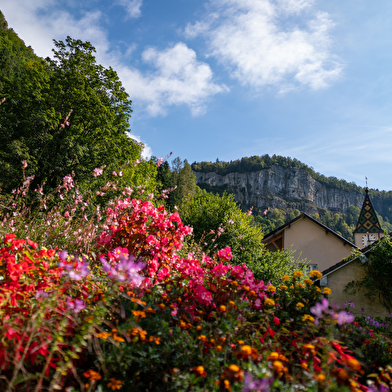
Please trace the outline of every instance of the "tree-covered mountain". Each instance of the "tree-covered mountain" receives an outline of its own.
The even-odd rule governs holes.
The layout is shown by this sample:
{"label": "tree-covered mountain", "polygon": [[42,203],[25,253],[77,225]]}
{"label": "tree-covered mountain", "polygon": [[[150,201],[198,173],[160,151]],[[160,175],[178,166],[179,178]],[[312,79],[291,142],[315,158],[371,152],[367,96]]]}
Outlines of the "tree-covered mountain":
{"label": "tree-covered mountain", "polygon": [[[352,233],[355,228],[364,197],[365,190],[354,183],[332,177],[328,177],[316,172],[310,167],[296,159],[274,155],[264,155],[248,157],[229,162],[218,161],[213,162],[193,162],[192,168],[197,178],[197,183],[201,188],[214,193],[222,194],[226,192],[234,194],[244,209],[252,208],[258,223],[263,226],[265,234],[296,217],[302,212],[308,213],[349,240],[353,241]],[[369,193],[383,229],[388,232],[392,231],[392,192],[381,191],[372,189]]]}

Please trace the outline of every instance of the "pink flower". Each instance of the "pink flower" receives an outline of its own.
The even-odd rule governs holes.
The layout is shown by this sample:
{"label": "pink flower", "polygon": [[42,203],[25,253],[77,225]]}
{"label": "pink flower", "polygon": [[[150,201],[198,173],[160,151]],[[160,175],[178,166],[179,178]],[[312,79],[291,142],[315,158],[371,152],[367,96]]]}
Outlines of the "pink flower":
{"label": "pink flower", "polygon": [[27,168],[28,165],[26,160],[22,160],[23,169]]}
{"label": "pink flower", "polygon": [[225,247],[227,248],[222,249],[217,252],[217,254],[220,259],[224,259],[224,260],[228,261],[232,258],[232,254],[231,249],[230,247]]}
{"label": "pink flower", "polygon": [[99,167],[101,168],[95,168],[93,171],[93,176],[95,177],[99,176],[103,174],[103,167]]}

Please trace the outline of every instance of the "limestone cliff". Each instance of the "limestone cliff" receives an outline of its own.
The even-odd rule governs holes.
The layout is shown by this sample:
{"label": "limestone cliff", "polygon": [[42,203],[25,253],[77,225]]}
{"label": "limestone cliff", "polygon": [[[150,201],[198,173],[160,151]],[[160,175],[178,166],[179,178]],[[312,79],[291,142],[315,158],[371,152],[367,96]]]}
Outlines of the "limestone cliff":
{"label": "limestone cliff", "polygon": [[237,172],[221,175],[214,172],[205,173],[196,171],[197,184],[202,188],[212,191],[226,191],[234,194],[237,201],[245,207],[253,206],[260,211],[267,208],[294,209],[313,214],[321,209],[337,212],[345,213],[350,205],[361,207],[363,202],[363,194],[355,191],[350,192],[326,186],[316,180],[303,168],[286,168],[279,166],[271,166],[270,168],[251,172]]}

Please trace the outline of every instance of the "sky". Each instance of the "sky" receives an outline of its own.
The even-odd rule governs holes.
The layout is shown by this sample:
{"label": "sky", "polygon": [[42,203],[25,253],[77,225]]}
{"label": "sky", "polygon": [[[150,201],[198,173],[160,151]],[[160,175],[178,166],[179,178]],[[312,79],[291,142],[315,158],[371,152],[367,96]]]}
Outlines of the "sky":
{"label": "sky", "polygon": [[144,156],[166,157],[169,153],[189,161],[230,161],[254,155],[274,154],[296,158],[321,173],[364,186],[366,175],[369,188],[390,191],[392,186],[392,2],[387,0],[191,0],[0,0],[0,8],[9,24],[24,42],[42,57],[50,56],[54,40],[64,40],[68,36],[90,42],[95,46],[97,62],[116,70],[132,101],[131,136],[145,143]]}

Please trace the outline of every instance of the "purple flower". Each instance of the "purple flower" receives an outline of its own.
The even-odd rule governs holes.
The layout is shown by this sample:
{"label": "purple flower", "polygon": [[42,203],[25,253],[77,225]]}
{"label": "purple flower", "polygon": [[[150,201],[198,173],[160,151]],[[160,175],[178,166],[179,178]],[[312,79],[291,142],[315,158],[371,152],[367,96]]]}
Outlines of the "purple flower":
{"label": "purple flower", "polygon": [[75,301],[72,301],[71,297],[67,297],[67,301],[66,299],[67,305],[67,309],[69,310],[73,310],[75,314],[76,313],[79,313],[82,309],[86,308],[86,306],[83,300],[79,299],[75,299]]}
{"label": "purple flower", "polygon": [[310,312],[314,314],[317,318],[321,318],[323,315],[323,313],[327,311],[329,307],[329,303],[327,299],[325,298],[323,298],[321,302],[322,303],[316,303],[315,306],[310,308]]}
{"label": "purple flower", "polygon": [[63,276],[65,276],[72,280],[80,280],[84,278],[90,274],[90,272],[89,267],[88,269],[89,264],[84,257],[80,259],[76,256],[75,256],[72,263],[70,264],[65,264],[61,262],[59,264],[60,267],[64,267]]}
{"label": "purple flower", "polygon": [[266,392],[270,391],[270,388],[273,382],[273,377],[269,378],[257,379],[252,378],[251,374],[247,372],[246,371],[244,381],[243,392]]}
{"label": "purple flower", "polygon": [[334,317],[339,325],[342,325],[352,323],[350,322],[354,321],[355,317],[344,311],[342,311],[337,314]]}
{"label": "purple flower", "polygon": [[139,273],[145,266],[145,264],[140,262],[135,262],[134,256],[125,254],[121,255],[119,262],[113,265],[109,264],[106,259],[102,258],[100,260],[103,266],[103,270],[108,274],[108,277],[115,281],[127,283],[134,284],[138,286],[144,279]]}

